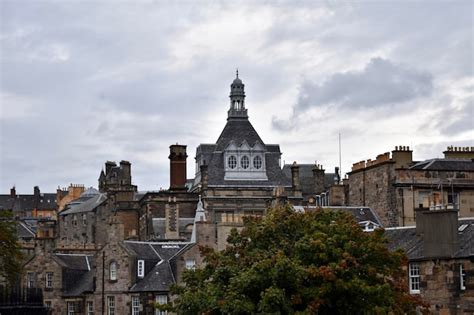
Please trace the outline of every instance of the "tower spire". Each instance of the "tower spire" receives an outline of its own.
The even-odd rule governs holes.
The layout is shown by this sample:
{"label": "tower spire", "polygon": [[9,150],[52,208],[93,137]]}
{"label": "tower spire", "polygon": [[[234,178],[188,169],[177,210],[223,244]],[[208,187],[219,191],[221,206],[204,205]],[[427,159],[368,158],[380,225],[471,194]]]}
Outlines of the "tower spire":
{"label": "tower spire", "polygon": [[230,102],[230,108],[228,112],[228,120],[232,118],[243,119],[248,119],[247,110],[245,107],[245,93],[244,89],[245,85],[241,82],[243,81],[239,78],[238,67],[236,70],[236,77],[231,85]]}

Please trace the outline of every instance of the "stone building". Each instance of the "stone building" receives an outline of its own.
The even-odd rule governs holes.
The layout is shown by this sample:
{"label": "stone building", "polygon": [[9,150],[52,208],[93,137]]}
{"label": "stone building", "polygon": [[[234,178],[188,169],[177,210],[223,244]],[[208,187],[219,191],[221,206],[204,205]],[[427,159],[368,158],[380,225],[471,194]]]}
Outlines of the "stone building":
{"label": "stone building", "polygon": [[170,185],[169,189],[156,192],[147,192],[143,194],[139,200],[140,215],[140,240],[174,240],[189,241],[192,231],[195,214],[196,205],[198,201],[198,194],[195,192],[190,192],[187,187],[186,152],[186,146],[177,144],[170,146]]}
{"label": "stone building", "polygon": [[56,194],[56,202],[58,206],[58,212],[61,212],[68,203],[76,199],[78,199],[85,190],[85,189],[84,185],[76,184],[72,184],[72,183],[67,187],[69,188],[62,188],[62,189],[58,187]]}
{"label": "stone building", "polygon": [[438,158],[417,162],[412,160],[412,152],[409,147],[397,146],[394,151],[378,155],[375,160],[362,161],[354,164],[346,182],[346,196],[347,204],[351,206],[368,206],[375,210],[385,226],[403,226],[414,225],[416,209],[457,209],[461,217],[470,217],[474,215],[474,148],[463,148],[463,151],[453,148],[445,151],[445,158]]}
{"label": "stone building", "polygon": [[294,205],[302,205],[309,202],[312,197],[325,190],[328,184],[323,169],[308,165],[299,165],[295,162],[282,168],[280,145],[265,143],[249,121],[248,112],[245,102],[245,94],[244,85],[238,75],[231,84],[230,101],[227,122],[216,142],[212,144],[200,144],[196,150],[196,173],[191,191],[200,193],[209,216],[209,220],[217,224],[217,240],[220,249],[225,245],[225,241],[230,230],[241,225],[243,216],[263,216],[268,207],[277,200],[288,202]]}
{"label": "stone building", "polygon": [[387,228],[385,232],[389,240],[389,249],[394,250],[400,248],[405,250],[409,260],[406,270],[410,294],[419,295],[430,304],[430,310],[432,314],[474,314],[474,220],[470,218],[458,218],[458,210],[418,210],[416,217],[416,226],[406,227]]}

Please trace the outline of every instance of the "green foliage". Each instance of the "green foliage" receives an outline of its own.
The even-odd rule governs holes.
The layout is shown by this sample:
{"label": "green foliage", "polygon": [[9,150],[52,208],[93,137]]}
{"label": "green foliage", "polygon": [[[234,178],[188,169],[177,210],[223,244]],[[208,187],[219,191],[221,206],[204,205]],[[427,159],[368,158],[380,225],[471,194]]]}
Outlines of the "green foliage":
{"label": "green foliage", "polygon": [[421,302],[407,292],[406,275],[402,268],[407,263],[403,252],[388,252],[382,229],[369,233],[362,231],[350,214],[319,209],[313,212],[297,213],[288,206],[269,210],[265,218],[246,218],[241,233],[233,230],[228,238],[228,246],[223,252],[216,252],[208,248],[201,248],[206,262],[205,268],[184,273],[184,286],[174,286],[173,293],[178,294],[173,306],[178,314],[252,314],[257,313],[272,314],[359,314],[414,313]]}
{"label": "green foliage", "polygon": [[5,278],[11,285],[15,282],[21,272],[22,267],[21,263],[22,261],[22,256],[19,245],[17,241],[16,224],[13,219],[10,211],[0,210],[0,278]]}

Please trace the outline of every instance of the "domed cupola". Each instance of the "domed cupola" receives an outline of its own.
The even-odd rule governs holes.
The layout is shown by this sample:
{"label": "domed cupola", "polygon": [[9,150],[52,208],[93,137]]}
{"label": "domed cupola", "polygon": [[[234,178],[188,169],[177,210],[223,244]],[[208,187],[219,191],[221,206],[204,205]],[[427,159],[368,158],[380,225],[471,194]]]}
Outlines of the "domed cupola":
{"label": "domed cupola", "polygon": [[245,93],[244,89],[245,85],[242,82],[238,75],[238,69],[236,72],[236,77],[231,85],[230,102],[230,108],[228,112],[228,119],[235,118],[248,118],[247,111],[245,107]]}

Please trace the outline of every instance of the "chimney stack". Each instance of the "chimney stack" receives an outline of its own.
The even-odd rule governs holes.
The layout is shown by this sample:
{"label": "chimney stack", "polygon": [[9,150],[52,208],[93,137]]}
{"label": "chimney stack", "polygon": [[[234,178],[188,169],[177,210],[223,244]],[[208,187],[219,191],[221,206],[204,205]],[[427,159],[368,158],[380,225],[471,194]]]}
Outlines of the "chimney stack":
{"label": "chimney stack", "polygon": [[128,161],[122,160],[120,163],[120,167],[122,171],[122,177],[123,175],[122,181],[124,181],[123,184],[127,184],[130,185],[131,183],[131,163]]}
{"label": "chimney stack", "polygon": [[425,211],[417,211],[416,216],[416,233],[421,236],[423,243],[423,256],[430,258],[440,258],[451,257],[455,254],[459,247],[458,236],[458,212],[455,210],[441,210]]}
{"label": "chimney stack", "polygon": [[294,190],[300,190],[300,185],[299,168],[299,164],[298,166],[295,160],[291,166],[292,184],[293,191]]}
{"label": "chimney stack", "polygon": [[34,186],[34,196],[39,196],[40,194],[40,190],[38,186]]}
{"label": "chimney stack", "polygon": [[323,165],[318,164],[314,164],[312,171],[313,173],[314,195],[318,195],[325,191],[325,171],[322,166]]}
{"label": "chimney stack", "polygon": [[14,185],[10,190],[10,196],[13,198],[17,197],[16,196],[16,189]]}
{"label": "chimney stack", "polygon": [[177,189],[186,189],[186,161],[187,157],[186,150],[186,145],[180,145],[176,144],[170,146],[170,153],[169,157],[170,161],[170,190]]}
{"label": "chimney stack", "polygon": [[108,160],[105,164],[106,169],[105,170],[105,175],[108,175],[110,172],[112,168],[117,166],[115,162],[109,161]]}

